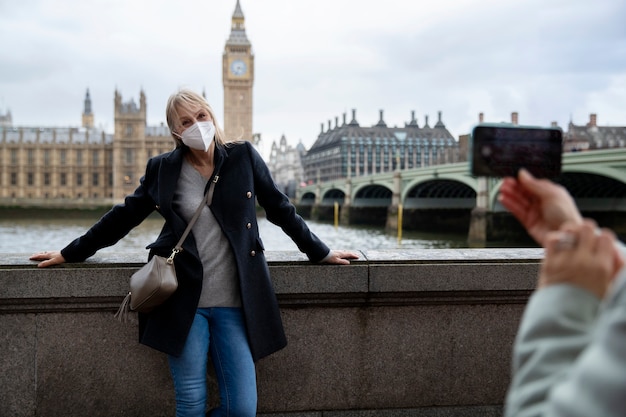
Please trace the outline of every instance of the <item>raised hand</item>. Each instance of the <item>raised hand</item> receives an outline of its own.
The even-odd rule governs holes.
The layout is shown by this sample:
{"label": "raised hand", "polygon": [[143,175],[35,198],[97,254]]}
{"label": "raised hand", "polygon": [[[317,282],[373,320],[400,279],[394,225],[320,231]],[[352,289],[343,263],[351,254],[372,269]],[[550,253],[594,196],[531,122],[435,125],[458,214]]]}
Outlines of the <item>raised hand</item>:
{"label": "raised hand", "polygon": [[566,189],[560,185],[546,179],[537,179],[526,170],[522,169],[519,173],[517,179],[511,177],[505,178],[500,189],[499,202],[516,217],[538,244],[545,247],[545,240],[548,232],[555,231],[566,223],[581,224],[583,219],[573,199]]}

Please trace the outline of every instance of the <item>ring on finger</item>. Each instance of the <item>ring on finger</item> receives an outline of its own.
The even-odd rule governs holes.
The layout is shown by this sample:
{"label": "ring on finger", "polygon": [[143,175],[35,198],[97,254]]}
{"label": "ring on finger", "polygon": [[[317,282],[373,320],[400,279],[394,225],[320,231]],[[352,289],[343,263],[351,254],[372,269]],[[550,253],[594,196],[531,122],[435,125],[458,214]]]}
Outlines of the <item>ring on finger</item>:
{"label": "ring on finger", "polygon": [[577,244],[577,239],[575,235],[571,233],[567,232],[563,232],[557,241],[555,246],[556,250],[560,251],[565,250],[569,250],[575,248]]}

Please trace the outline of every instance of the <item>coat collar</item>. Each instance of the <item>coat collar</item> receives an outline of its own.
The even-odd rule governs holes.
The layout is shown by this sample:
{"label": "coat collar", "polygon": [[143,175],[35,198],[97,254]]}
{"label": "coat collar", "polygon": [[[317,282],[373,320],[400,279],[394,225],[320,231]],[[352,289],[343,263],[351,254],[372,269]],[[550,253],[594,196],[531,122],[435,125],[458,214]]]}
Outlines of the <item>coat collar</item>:
{"label": "coat collar", "polygon": [[[159,192],[161,196],[162,205],[165,206],[167,210],[171,210],[171,205],[178,180],[181,171],[184,155],[187,151],[183,146],[179,146],[166,157],[162,161],[158,176],[159,186]],[[222,167],[228,156],[225,146],[215,146],[214,157],[214,167],[213,177],[219,174]]]}
{"label": "coat collar", "polygon": [[159,191],[162,207],[169,211],[173,200],[173,196],[182,166],[184,152],[182,148],[178,147],[165,158],[161,162],[161,166],[159,170],[158,177]]}

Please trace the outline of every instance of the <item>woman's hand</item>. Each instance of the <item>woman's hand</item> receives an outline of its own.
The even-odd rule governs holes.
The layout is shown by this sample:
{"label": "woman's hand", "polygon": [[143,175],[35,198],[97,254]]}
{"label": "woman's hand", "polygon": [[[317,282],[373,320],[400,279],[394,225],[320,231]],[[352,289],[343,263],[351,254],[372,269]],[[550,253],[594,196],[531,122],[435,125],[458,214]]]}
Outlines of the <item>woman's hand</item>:
{"label": "woman's hand", "polygon": [[42,261],[38,263],[37,267],[47,267],[63,263],[65,262],[65,258],[61,254],[59,251],[50,251],[46,252],[41,252],[34,254],[29,257],[29,260]]}
{"label": "woman's hand", "polygon": [[516,217],[538,244],[545,247],[545,240],[548,233],[557,230],[566,223],[582,224],[583,219],[573,199],[566,189],[560,185],[546,179],[537,179],[526,170],[522,169],[519,173],[517,179],[511,177],[505,178],[500,188],[499,202]]}
{"label": "woman's hand", "polygon": [[578,286],[591,292],[602,299],[619,271],[624,265],[624,260],[616,245],[616,236],[610,231],[605,229],[599,230],[593,220],[586,220],[581,224],[569,223],[565,225],[557,232],[550,232],[545,239],[545,255],[540,272],[538,287],[540,288],[559,283],[568,283]]}
{"label": "woman's hand", "polygon": [[350,264],[350,259],[358,259],[359,255],[356,252],[339,250],[331,250],[328,256],[322,260],[322,263],[333,264],[343,264],[345,265]]}

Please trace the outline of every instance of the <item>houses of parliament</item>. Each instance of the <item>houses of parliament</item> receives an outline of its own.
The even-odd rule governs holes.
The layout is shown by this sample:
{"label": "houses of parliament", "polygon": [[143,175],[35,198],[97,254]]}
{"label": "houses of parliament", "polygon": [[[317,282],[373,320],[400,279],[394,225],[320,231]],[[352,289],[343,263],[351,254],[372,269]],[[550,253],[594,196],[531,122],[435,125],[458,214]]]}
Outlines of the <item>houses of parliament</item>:
{"label": "houses of parliament", "polygon": [[[94,127],[94,116],[89,89],[84,99],[81,127],[54,128],[40,127],[13,127],[11,112],[0,114],[0,205],[7,206],[32,205],[36,206],[67,207],[107,206],[120,202],[137,187],[149,157],[172,150],[175,144],[166,125],[147,126],[147,102],[145,93],[141,89],[138,103],[131,99],[125,101],[119,91],[114,91],[114,133],[110,134]],[[227,137],[252,141],[252,90],[254,78],[254,57],[245,30],[245,20],[238,0],[232,17],[231,32],[223,50],[224,128]]]}

